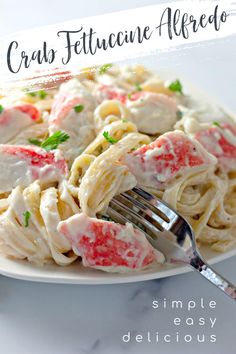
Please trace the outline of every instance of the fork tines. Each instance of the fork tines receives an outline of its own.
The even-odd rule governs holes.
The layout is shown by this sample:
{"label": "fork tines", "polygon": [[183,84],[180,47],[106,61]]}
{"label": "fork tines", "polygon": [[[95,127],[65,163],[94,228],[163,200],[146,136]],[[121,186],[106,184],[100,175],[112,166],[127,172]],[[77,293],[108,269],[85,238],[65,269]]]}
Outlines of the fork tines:
{"label": "fork tines", "polygon": [[136,227],[155,238],[158,230],[160,231],[169,230],[173,224],[173,221],[176,219],[177,215],[171,210],[162,202],[151,194],[138,187],[136,187],[131,190],[116,196],[111,200],[110,205],[107,211],[109,216],[116,221],[120,223],[124,223],[128,222],[132,223]]}

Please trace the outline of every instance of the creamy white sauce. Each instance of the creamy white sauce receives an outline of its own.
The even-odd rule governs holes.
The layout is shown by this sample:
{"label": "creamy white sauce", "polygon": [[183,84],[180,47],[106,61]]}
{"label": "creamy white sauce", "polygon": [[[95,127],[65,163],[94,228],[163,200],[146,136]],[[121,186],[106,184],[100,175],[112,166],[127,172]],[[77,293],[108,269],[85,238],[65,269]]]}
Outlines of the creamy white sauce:
{"label": "creamy white sauce", "polygon": [[0,116],[0,142],[1,144],[6,143],[10,140],[12,139],[24,129],[32,125],[35,125],[35,123],[31,118],[29,115],[24,113],[19,110],[13,108],[4,110]]}
{"label": "creamy white sauce", "polygon": [[169,97],[162,94],[158,94],[145,92],[140,98],[134,101],[130,100],[127,101],[127,106],[130,111],[131,115],[131,119],[137,126],[139,131],[149,134],[163,133],[167,131],[172,129],[177,120],[177,107],[176,103],[174,99]]}

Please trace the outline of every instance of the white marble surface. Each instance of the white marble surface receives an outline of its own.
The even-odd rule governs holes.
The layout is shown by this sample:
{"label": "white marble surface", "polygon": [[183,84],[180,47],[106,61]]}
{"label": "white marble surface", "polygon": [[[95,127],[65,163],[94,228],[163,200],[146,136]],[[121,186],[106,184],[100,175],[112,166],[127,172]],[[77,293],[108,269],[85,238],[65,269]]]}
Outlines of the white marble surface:
{"label": "white marble surface", "polygon": [[[222,294],[210,284],[195,273],[158,280],[129,284],[104,286],[88,286],[41,284],[9,279],[4,277],[0,278],[0,330],[1,352],[13,354],[117,354],[127,353],[132,354],[156,353],[179,354],[188,353],[195,354],[199,353],[206,354],[210,353],[221,354],[226,350],[230,353],[234,353],[235,343],[235,303]],[[204,333],[206,337],[214,333],[217,337],[216,343],[190,343],[178,342],[166,343],[162,340],[161,342],[129,343],[122,343],[122,336],[129,331],[136,334],[144,334],[148,332],[174,335],[177,331],[181,334],[189,334]],[[198,303],[197,309],[189,312],[185,309],[174,310],[170,308],[153,310],[152,301],[158,299],[163,303],[163,299],[172,300],[182,300],[184,305],[189,300],[198,301],[202,297],[206,303],[212,300],[216,300],[216,309],[209,310],[201,309]],[[201,327],[197,325],[192,326],[182,325],[180,329],[173,325],[173,320],[176,316],[184,320],[189,317],[196,319],[203,316],[207,319],[216,317],[216,323],[211,331],[209,324]],[[216,269],[236,283],[235,257],[229,260],[217,265]]]}
{"label": "white marble surface", "polygon": [[[165,279],[131,284],[103,286],[90,286],[58,285],[27,282],[0,277],[0,353],[21,354],[117,354],[128,353],[132,354],[155,353],[175,354],[184,353],[221,354],[226,351],[230,353],[235,352],[236,307],[234,303],[197,274],[190,273]],[[151,59],[152,65],[158,68],[173,68],[210,92],[231,108],[236,110],[236,72],[235,68],[236,56],[236,38],[227,39],[177,53],[163,54]],[[26,0],[17,1],[1,0],[1,12],[0,33],[4,34],[32,27],[80,17],[156,3],[158,0],[128,0],[124,2],[111,0],[95,1],[58,0],[33,2]],[[191,311],[184,309],[152,309],[152,300],[159,300],[162,305],[166,297],[168,305],[170,300],[182,300],[184,306],[191,300],[198,302],[201,297],[205,303],[216,300],[216,309],[202,309],[198,303],[196,309]],[[160,335],[179,332],[180,342],[176,343],[173,336],[171,343],[165,343],[162,338],[158,344],[154,341],[138,343],[133,340],[129,343],[122,343],[122,336],[129,331],[146,336],[149,330],[153,336],[157,331]],[[172,324],[175,317],[179,317],[183,320],[191,316],[196,320],[200,317],[217,319],[215,325],[211,330],[209,323],[204,326],[195,325],[189,326],[183,324],[179,327]],[[217,270],[236,283],[236,256],[215,266]],[[197,333],[205,334],[206,343],[196,343],[195,337]],[[185,343],[182,339],[184,334],[191,334],[194,338],[193,343]],[[209,334],[216,334],[216,343],[208,343]]]}

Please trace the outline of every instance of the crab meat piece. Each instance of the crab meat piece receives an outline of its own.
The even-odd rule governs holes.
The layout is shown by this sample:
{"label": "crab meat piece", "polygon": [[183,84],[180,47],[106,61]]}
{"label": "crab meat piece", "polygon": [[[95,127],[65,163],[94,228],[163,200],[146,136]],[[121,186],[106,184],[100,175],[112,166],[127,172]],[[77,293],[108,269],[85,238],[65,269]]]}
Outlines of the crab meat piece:
{"label": "crab meat piece", "polygon": [[[71,130],[70,125],[75,120],[81,127],[81,124],[88,124],[92,123],[92,112],[94,109],[94,104],[92,95],[89,92],[80,82],[78,79],[73,79],[61,85],[59,92],[55,98],[52,108],[51,114],[49,122],[51,125],[55,125],[61,128],[67,126],[68,129]],[[73,108],[78,105],[83,105],[83,109],[82,112],[76,112]],[[77,125],[77,131],[79,128]]]}
{"label": "crab meat piece", "polygon": [[143,91],[141,92],[137,91],[137,92],[126,93],[128,91],[121,88],[112,86],[113,85],[101,85],[95,90],[94,94],[98,102],[100,103],[105,100],[117,100],[124,104],[128,103],[129,101],[128,105],[132,102],[139,100],[145,97],[148,93]]}
{"label": "crab meat piece", "polygon": [[27,104],[12,107],[4,108],[0,116],[0,143],[5,143],[16,136],[18,133],[28,126],[34,124],[38,120],[40,116],[40,112],[33,105]]}
{"label": "crab meat piece", "polygon": [[193,140],[180,131],[175,131],[173,132],[169,132],[157,138],[155,141],[148,145],[144,146],[133,152],[128,153],[124,158],[124,162],[135,176],[139,184],[149,187],[164,189],[165,186],[175,178],[180,177],[190,171],[195,172],[200,169],[204,169],[215,165],[217,162],[216,158],[210,154],[203,148],[201,144]]}
{"label": "crab meat piece", "polygon": [[[70,137],[70,139],[58,148],[62,149],[67,160],[72,160],[95,138],[93,126],[93,122],[94,100],[90,93],[86,89],[77,79],[73,79],[62,85],[59,92],[54,101],[49,121],[49,132],[52,134],[59,130],[66,132]],[[80,106],[81,110],[76,110],[75,106]]]}
{"label": "crab meat piece", "polygon": [[130,111],[131,115],[131,121],[137,125],[139,131],[145,133],[153,135],[159,133],[163,133],[167,131],[172,129],[177,120],[177,113],[178,109],[175,99],[163,94],[147,92],[141,91],[143,92],[137,92],[130,96],[130,100],[127,100],[127,107]]}
{"label": "crab meat piece", "polygon": [[62,233],[70,242],[73,250],[76,254],[82,257],[83,265],[87,267],[91,267],[101,269],[107,271],[124,271],[143,268],[154,262],[163,262],[164,258],[162,254],[155,250],[153,248],[147,240],[144,234],[140,231],[133,228],[131,224],[122,225],[114,222],[100,220],[95,218],[91,218],[83,214],[77,214],[65,220],[60,222],[58,226],[58,231]]}
{"label": "crab meat piece", "polygon": [[204,146],[206,150],[217,158],[220,166],[229,171],[230,170],[236,169],[236,129],[233,125],[226,123],[221,123],[217,126],[212,126],[207,129],[199,131],[195,134],[195,138]]}
{"label": "crab meat piece", "polygon": [[113,100],[111,99],[117,100],[124,104],[126,103],[127,99],[127,95],[125,91],[119,88],[111,86],[112,85],[101,85],[96,89],[94,94],[96,99],[98,102],[99,103],[103,102],[105,100]]}
{"label": "crab meat piece", "polygon": [[46,183],[58,181],[67,176],[68,170],[67,165],[64,158],[58,150],[48,152],[38,147],[15,145],[0,145],[0,168],[2,172],[0,175],[0,193],[11,191],[14,187],[19,186],[25,187],[37,179],[42,183]]}

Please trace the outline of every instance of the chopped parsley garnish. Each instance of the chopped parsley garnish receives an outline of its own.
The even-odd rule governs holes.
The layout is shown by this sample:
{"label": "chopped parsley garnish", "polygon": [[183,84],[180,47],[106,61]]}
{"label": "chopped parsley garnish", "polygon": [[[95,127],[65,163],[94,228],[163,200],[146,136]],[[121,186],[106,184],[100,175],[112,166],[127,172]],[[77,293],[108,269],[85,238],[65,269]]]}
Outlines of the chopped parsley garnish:
{"label": "chopped parsley garnish", "polygon": [[107,72],[107,70],[111,68],[112,66],[112,64],[105,64],[99,68],[99,74],[101,75]]}
{"label": "chopped parsley garnish", "polygon": [[217,121],[213,121],[212,124],[220,128],[222,128],[219,122]]}
{"label": "chopped parsley garnish", "polygon": [[28,139],[28,141],[32,144],[37,146],[41,146],[42,141],[41,143],[41,141],[37,139],[32,139],[34,138],[30,139],[32,138]]}
{"label": "chopped parsley garnish", "polygon": [[168,87],[171,91],[175,92],[179,92],[179,93],[183,94],[183,90],[182,92],[183,88],[181,82],[177,79],[171,83],[170,84]]}
{"label": "chopped parsley garnish", "polygon": [[118,140],[114,138],[109,135],[108,131],[104,131],[103,134],[104,138],[110,143],[113,144],[117,142]]}
{"label": "chopped parsley garnish", "polygon": [[39,90],[41,91],[27,92],[27,96],[28,95],[32,97],[37,97],[37,96],[42,100],[46,98],[47,94],[48,93],[44,90]]}
{"label": "chopped parsley garnish", "polygon": [[56,132],[41,143],[41,147],[47,151],[48,151],[52,150],[57,149],[58,145],[59,145],[64,142],[68,140],[69,139],[69,135],[67,133],[60,131],[58,131]]}
{"label": "chopped parsley garnish", "polygon": [[124,123],[128,122],[128,120],[126,119],[122,119],[123,124]]}
{"label": "chopped parsley garnish", "polygon": [[0,107],[0,114],[3,112],[4,108],[1,104]]}
{"label": "chopped parsley garnish", "polygon": [[45,99],[47,95],[47,92],[43,90],[40,90],[38,93],[40,99]]}
{"label": "chopped parsley garnish", "polygon": [[142,91],[142,88],[140,84],[138,83],[136,83],[135,86],[136,91]]}
{"label": "chopped parsley garnish", "polygon": [[57,149],[58,145],[66,141],[70,138],[68,134],[64,132],[60,131],[58,131],[46,139],[42,141],[40,141],[36,139],[29,139],[29,142],[34,145],[42,147],[44,150],[48,151],[52,150]]}
{"label": "chopped parsley garnish", "polygon": [[132,97],[132,94],[130,92],[127,96],[127,97],[130,101]]}
{"label": "chopped parsley garnish", "polygon": [[27,227],[29,226],[29,220],[31,216],[31,213],[29,211],[25,211],[23,214],[24,220],[24,226]]}
{"label": "chopped parsley garnish", "polygon": [[74,107],[74,111],[77,113],[79,113],[83,111],[84,110],[84,106],[82,105],[77,105],[75,106]]}
{"label": "chopped parsley garnish", "polygon": [[27,95],[32,97],[36,97],[37,93],[35,92],[27,92]]}

